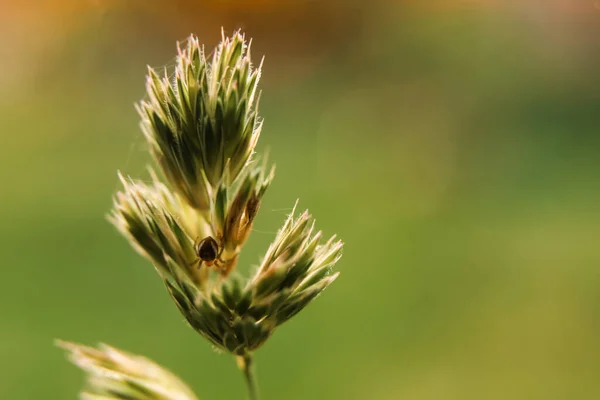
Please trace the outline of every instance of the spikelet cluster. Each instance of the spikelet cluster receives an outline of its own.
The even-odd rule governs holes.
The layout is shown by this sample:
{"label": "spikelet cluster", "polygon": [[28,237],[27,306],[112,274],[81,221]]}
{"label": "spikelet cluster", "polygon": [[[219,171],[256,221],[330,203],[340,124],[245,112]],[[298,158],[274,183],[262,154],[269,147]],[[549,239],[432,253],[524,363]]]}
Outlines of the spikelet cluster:
{"label": "spikelet cluster", "polygon": [[80,398],[84,400],[115,400],[119,399],[138,400],[198,400],[192,390],[176,376],[154,362],[144,357],[131,354],[104,344],[100,345],[98,349],[68,342],[58,341],[57,345],[65,350],[68,354],[69,359],[86,373],[86,383]]}
{"label": "spikelet cluster", "polygon": [[[317,296],[338,276],[331,270],[341,255],[342,243],[333,239],[323,241],[307,211],[297,216],[292,212],[265,255],[255,275],[246,281],[230,274],[236,265],[239,254],[250,233],[262,199],[274,176],[273,169],[255,160],[254,151],[262,125],[257,108],[260,67],[255,68],[251,62],[249,45],[241,34],[237,33],[230,38],[225,38],[208,59],[196,37],[191,37],[184,48],[179,48],[173,81],[166,75],[161,78],[150,68],[147,81],[148,98],[139,104],[143,130],[152,154],[164,177],[164,184],[153,171],[150,184],[122,177],[124,188],[116,197],[110,219],[138,251],[153,263],[177,306],[191,326],[218,348],[240,356],[256,349],[272,334],[276,327],[298,312]],[[197,242],[207,237],[214,238],[218,246],[218,256],[212,267],[198,263]]]}
{"label": "spikelet cluster", "polygon": [[[247,280],[234,273],[240,253],[250,234],[262,200],[274,176],[274,169],[268,166],[265,158],[260,162],[254,151],[263,125],[258,113],[260,67],[251,62],[250,45],[239,32],[224,38],[209,58],[197,38],[192,35],[178,51],[174,73],[166,71],[162,77],[150,67],[146,81],[147,97],[138,104],[142,130],[155,163],[150,169],[150,182],[119,175],[124,188],[115,195],[109,219],[139,253],[152,263],[175,304],[191,327],[218,349],[248,360],[251,353],[265,343],[277,327],[301,311],[338,277],[333,268],[342,255],[342,242],[334,238],[324,239],[308,212],[291,212],[253,274]],[[177,378],[146,359],[105,346],[99,350],[63,342],[61,346],[68,350],[74,362],[89,373],[87,399],[166,399],[192,400],[196,398]],[[202,247],[204,242],[212,243],[206,250]]]}

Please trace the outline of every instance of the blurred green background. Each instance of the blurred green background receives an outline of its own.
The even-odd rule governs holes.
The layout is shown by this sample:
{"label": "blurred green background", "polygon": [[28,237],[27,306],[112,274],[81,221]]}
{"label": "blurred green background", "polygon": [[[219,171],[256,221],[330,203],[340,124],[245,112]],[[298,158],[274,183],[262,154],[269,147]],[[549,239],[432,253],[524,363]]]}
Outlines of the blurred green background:
{"label": "blurred green background", "polygon": [[218,41],[221,25],[228,32],[241,27],[254,39],[253,56],[266,55],[261,106],[265,124],[259,148],[269,150],[278,170],[239,265],[247,271],[256,264],[296,199],[309,208],[326,234],[337,233],[346,243],[340,278],[320,299],[280,329],[257,354],[258,375],[263,399],[600,399],[600,89],[600,11],[593,2],[527,1],[436,1],[417,6],[401,1],[352,2],[188,1],[36,1],[25,4],[4,2],[0,5],[0,145],[2,286],[0,293],[0,399],[75,399],[83,377],[52,344],[55,337],[90,344],[101,341],[152,358],[178,374],[204,399],[242,399],[246,395],[242,378],[230,356],[217,354],[184,323],[151,266],[136,254],[104,219],[118,186],[116,170],[142,177],[148,160],[133,104],[143,96],[145,65],[167,65],[175,54],[175,43],[194,31],[210,48]]}

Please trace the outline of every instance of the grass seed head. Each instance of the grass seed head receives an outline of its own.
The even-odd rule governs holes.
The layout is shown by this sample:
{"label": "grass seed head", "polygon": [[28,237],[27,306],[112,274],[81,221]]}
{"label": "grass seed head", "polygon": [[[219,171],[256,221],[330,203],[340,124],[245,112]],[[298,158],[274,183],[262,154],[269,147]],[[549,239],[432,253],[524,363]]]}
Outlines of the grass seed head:
{"label": "grass seed head", "polygon": [[154,362],[144,357],[136,355],[102,344],[97,349],[69,342],[57,341],[57,345],[67,351],[69,359],[86,373],[86,384],[81,393],[81,399],[98,400],[117,400],[121,399],[138,400],[197,400],[197,398],[188,386],[173,374]]}
{"label": "grass seed head", "polygon": [[179,51],[173,79],[159,76],[150,69],[147,81],[148,98],[139,104],[143,130],[165,183],[151,170],[152,182],[148,183],[122,177],[123,190],[117,193],[109,219],[140,253],[153,263],[177,306],[190,325],[217,348],[239,355],[246,355],[261,346],[278,326],[299,312],[337,278],[332,269],[341,256],[342,243],[333,238],[327,241],[315,230],[313,218],[306,211],[297,216],[294,208],[266,253],[254,276],[246,281],[233,272],[244,244],[249,236],[262,199],[274,176],[274,169],[251,158],[262,126],[258,116],[258,82],[261,69],[253,66],[250,57],[250,47],[239,32],[223,40],[209,58],[193,35]]}

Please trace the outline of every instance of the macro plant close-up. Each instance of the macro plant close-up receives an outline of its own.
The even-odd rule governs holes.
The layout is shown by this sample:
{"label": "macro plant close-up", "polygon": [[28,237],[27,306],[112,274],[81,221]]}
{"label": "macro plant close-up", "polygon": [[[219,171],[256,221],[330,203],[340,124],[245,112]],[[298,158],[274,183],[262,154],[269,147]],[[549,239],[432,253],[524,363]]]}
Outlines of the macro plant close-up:
{"label": "macro plant close-up", "polygon": [[600,234],[600,9],[596,1],[532,0],[355,1],[197,0],[0,0],[0,245],[4,286],[0,292],[0,399],[177,400],[600,400],[600,254],[596,242]]}
{"label": "macro plant close-up", "polygon": [[[163,77],[149,67],[146,84],[147,99],[141,101],[137,108],[141,117],[141,127],[159,172],[150,169],[151,182],[120,176],[124,188],[116,194],[109,220],[142,256],[152,263],[173,301],[189,325],[218,350],[234,355],[246,381],[250,400],[259,399],[253,364],[253,352],[265,343],[277,327],[293,317],[324,291],[339,275],[332,269],[341,256],[342,242],[333,237],[325,239],[307,210],[298,214],[295,206],[266,252],[252,277],[245,279],[235,271],[239,255],[250,233],[263,196],[274,176],[274,169],[255,155],[255,147],[261,132],[262,120],[258,113],[261,66],[252,63],[249,44],[241,32],[225,37],[213,52],[207,54],[196,36],[191,36],[178,50],[174,71],[165,70]],[[145,399],[194,399],[192,392],[172,374],[150,361],[104,345],[99,349],[58,341],[74,362],[89,374],[83,394],[84,398]]]}

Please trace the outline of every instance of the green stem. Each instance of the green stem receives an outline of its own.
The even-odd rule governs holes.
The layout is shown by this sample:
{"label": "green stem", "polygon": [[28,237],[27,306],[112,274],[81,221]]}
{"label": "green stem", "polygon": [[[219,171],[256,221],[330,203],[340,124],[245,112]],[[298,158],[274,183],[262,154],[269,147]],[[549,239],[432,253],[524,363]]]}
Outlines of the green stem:
{"label": "green stem", "polygon": [[255,376],[252,356],[250,354],[246,354],[242,356],[237,356],[237,361],[239,368],[243,371],[249,396],[249,400],[259,400],[258,389]]}

